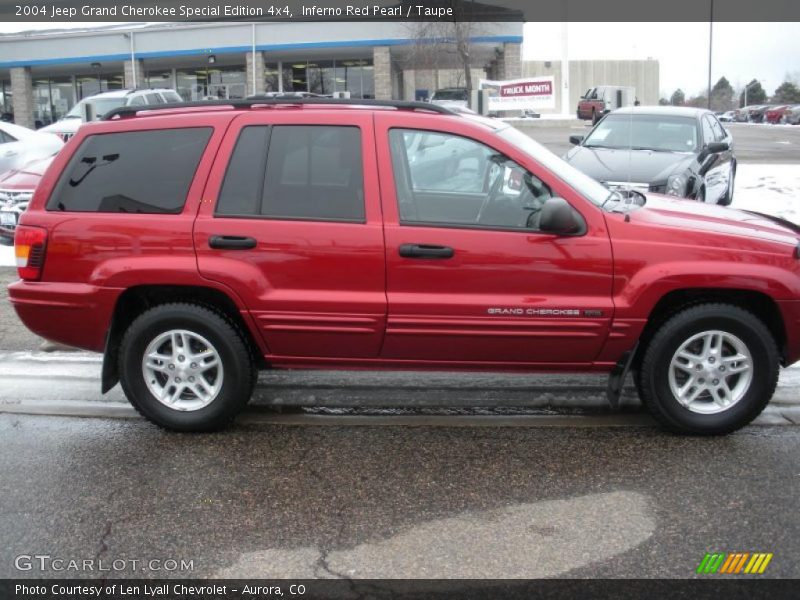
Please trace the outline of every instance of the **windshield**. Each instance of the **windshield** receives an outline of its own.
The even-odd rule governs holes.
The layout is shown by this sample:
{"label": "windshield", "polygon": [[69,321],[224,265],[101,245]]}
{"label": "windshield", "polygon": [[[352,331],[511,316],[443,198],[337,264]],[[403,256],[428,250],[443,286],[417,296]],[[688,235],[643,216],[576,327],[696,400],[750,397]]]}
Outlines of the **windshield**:
{"label": "windshield", "polygon": [[82,114],[83,106],[90,102],[94,107],[96,117],[101,117],[106,113],[116,108],[119,108],[125,105],[125,98],[107,98],[103,99],[87,99],[83,100],[74,106],[65,116],[65,118],[82,118]]}
{"label": "windshield", "polygon": [[611,194],[607,188],[563,160],[534,140],[514,127],[509,126],[498,131],[498,135],[515,146],[551,171],[585,197],[598,206],[602,206]]}
{"label": "windshield", "polygon": [[437,90],[434,94],[433,99],[438,100],[467,100],[467,94],[466,90]]}
{"label": "windshield", "polygon": [[698,134],[696,120],[691,117],[682,117],[662,115],[632,114],[609,114],[589,134],[583,144],[586,147],[663,151],[668,152],[694,152],[698,145]]}

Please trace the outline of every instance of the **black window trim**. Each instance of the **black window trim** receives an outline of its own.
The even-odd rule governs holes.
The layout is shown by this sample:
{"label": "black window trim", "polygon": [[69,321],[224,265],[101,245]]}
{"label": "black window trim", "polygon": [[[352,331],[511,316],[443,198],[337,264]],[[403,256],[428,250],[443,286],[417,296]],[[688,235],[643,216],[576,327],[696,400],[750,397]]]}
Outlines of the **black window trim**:
{"label": "black window trim", "polygon": [[[196,125],[176,127],[155,127],[143,129],[136,129],[95,133],[86,136],[68,159],[64,169],[59,175],[45,204],[45,212],[70,213],[85,215],[127,215],[150,216],[157,215],[161,217],[175,217],[183,215],[186,210],[192,186],[196,183],[200,166],[208,150],[217,128],[210,125]],[[127,133],[134,133],[154,131],[173,131],[185,129],[205,129],[210,130],[210,134],[195,166],[180,211],[174,212],[130,213],[119,211],[112,212],[108,211],[86,211],[62,210],[51,206],[56,193],[60,188],[62,178],[66,177],[72,162],[90,138],[98,136]]]}
{"label": "black window trim", "polygon": [[[213,218],[228,219],[240,219],[274,221],[293,221],[354,224],[367,224],[367,195],[365,181],[365,171],[363,163],[364,157],[364,131],[358,124],[349,124],[345,125],[324,123],[320,124],[308,123],[267,124],[249,123],[239,128],[234,145],[228,159],[214,205]],[[264,187],[266,183],[266,170],[269,153],[269,146],[272,140],[272,129],[276,126],[286,127],[299,126],[353,127],[358,129],[360,134],[362,167],[362,184],[364,192],[363,202],[364,206],[364,217],[360,219],[350,219],[330,217],[280,217],[257,214],[220,214],[218,210],[220,197],[231,166],[234,153],[243,131],[250,127],[267,128],[267,143],[268,147],[264,163],[264,170],[259,188],[259,197],[263,198]]]}
{"label": "black window trim", "polygon": [[[395,204],[397,208],[399,225],[405,227],[416,227],[489,231],[508,233],[517,233],[529,235],[555,235],[551,233],[539,230],[517,227],[490,225],[446,223],[419,221],[408,221],[401,218],[400,214],[396,178],[392,167],[395,192]],[[409,130],[455,136],[486,146],[513,162],[538,179],[553,193],[552,187],[535,174],[530,172],[528,168],[507,156],[505,153],[486,143],[464,135],[447,131],[436,130],[416,127],[398,127],[389,127],[389,134],[393,130]],[[579,234],[559,236],[557,237],[581,237],[588,234],[588,226]],[[573,203],[569,202],[585,222],[586,220],[582,213],[575,208]],[[408,169],[408,155],[404,153],[404,163]]]}

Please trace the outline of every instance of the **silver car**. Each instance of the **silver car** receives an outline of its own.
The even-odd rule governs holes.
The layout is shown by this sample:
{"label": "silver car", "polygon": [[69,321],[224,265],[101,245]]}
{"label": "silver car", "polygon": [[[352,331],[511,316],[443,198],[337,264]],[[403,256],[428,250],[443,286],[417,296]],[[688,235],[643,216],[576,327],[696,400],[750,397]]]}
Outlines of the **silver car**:
{"label": "silver car", "polygon": [[0,122],[0,175],[29,163],[34,160],[54,155],[63,147],[64,143],[59,137],[53,134],[36,131],[17,125],[5,122]]}

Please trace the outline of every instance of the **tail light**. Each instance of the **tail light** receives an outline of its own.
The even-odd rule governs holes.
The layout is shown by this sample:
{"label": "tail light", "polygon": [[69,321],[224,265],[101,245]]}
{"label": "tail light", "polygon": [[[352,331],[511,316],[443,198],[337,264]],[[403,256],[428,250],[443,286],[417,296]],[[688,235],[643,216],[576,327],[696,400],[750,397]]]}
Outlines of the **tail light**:
{"label": "tail light", "polygon": [[47,231],[39,227],[21,225],[16,228],[14,238],[16,263],[20,279],[31,281],[40,280],[45,257],[47,237]]}

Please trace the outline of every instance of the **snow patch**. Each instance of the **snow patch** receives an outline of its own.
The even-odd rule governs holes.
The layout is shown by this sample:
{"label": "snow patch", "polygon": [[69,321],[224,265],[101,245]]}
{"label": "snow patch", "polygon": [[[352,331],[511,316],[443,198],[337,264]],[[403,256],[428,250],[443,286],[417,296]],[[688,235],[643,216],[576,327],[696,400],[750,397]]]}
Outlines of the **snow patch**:
{"label": "snow patch", "polygon": [[13,246],[8,246],[0,245],[0,267],[14,267],[16,264],[15,259],[14,250]]}
{"label": "snow patch", "polygon": [[736,173],[733,208],[756,211],[780,217],[800,225],[800,165],[794,164],[757,164],[739,163]]}

